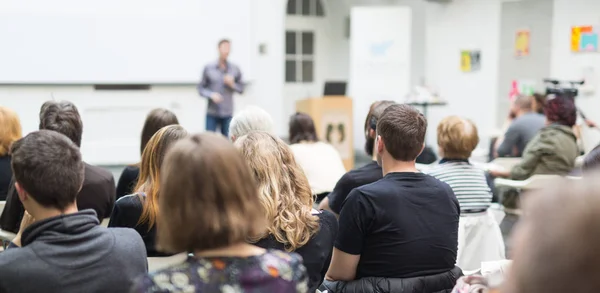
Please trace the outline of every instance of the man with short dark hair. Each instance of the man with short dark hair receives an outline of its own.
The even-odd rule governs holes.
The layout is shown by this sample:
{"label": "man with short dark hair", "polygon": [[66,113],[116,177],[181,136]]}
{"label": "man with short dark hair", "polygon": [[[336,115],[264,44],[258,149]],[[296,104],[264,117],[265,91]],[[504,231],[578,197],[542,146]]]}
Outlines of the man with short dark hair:
{"label": "man with short dark hair", "polygon": [[[458,240],[459,204],[450,186],[428,175],[419,172],[415,165],[416,159],[423,149],[427,125],[425,117],[410,105],[396,105],[388,106],[377,123],[377,138],[375,144],[377,159],[383,170],[384,177],[379,181],[354,189],[348,197],[341,211],[339,221],[339,230],[327,279],[333,281],[350,281],[367,277],[386,278],[418,278],[419,286],[425,286],[427,292],[437,292],[452,288],[458,276],[455,268]],[[395,291],[414,291],[411,282],[399,282]]]}
{"label": "man with short dark hair", "polygon": [[372,159],[372,161],[361,167],[350,171],[345,174],[339,179],[331,193],[320,202],[319,209],[329,210],[333,212],[338,216],[346,199],[350,192],[355,188],[377,181],[383,177],[381,166],[377,164],[376,155],[374,150],[376,135],[376,125],[384,110],[391,105],[396,104],[394,101],[376,101],[371,105],[370,110],[365,120],[364,128],[365,132],[365,151]]}
{"label": "man with short dark hair", "polygon": [[219,127],[221,132],[224,136],[229,137],[228,132],[233,113],[233,96],[236,92],[240,94],[244,92],[244,86],[242,80],[242,73],[238,66],[228,61],[231,43],[228,39],[224,39],[218,42],[219,58],[218,60],[207,65],[204,69],[201,80],[198,86],[198,91],[201,96],[208,99],[208,105],[206,117],[206,130],[215,132]]}
{"label": "man with short dark hair", "polygon": [[[77,198],[77,205],[79,210],[89,209],[93,209],[100,220],[110,217],[114,205],[116,193],[116,189],[113,175],[109,172],[99,167],[93,166],[84,162],[84,180]],[[81,146],[83,128],[83,124],[77,108],[73,103],[66,101],[57,102],[55,101],[48,101],[42,105],[39,116],[40,120],[39,125],[39,130],[51,130],[62,134],[68,137],[77,147]],[[0,218],[0,227],[5,230],[15,233],[19,230],[19,225],[23,215],[24,209],[21,203],[17,198],[14,187],[9,192],[5,208]]]}
{"label": "man with short dark hair", "polygon": [[79,148],[65,136],[53,131],[41,130],[32,133],[13,144],[11,151],[16,192],[26,211],[19,231],[8,249],[0,254],[0,292],[128,292],[133,279],[146,272],[146,256],[144,243],[136,231],[129,229],[109,229],[101,227],[94,211],[90,210],[77,211],[76,198],[83,183],[85,166],[81,159]]}

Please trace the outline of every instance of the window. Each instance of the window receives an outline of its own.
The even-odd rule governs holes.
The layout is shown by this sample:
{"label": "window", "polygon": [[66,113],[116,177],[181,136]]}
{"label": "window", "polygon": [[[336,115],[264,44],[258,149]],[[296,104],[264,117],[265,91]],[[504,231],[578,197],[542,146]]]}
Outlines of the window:
{"label": "window", "polygon": [[301,32],[287,31],[286,34],[286,63],[285,61],[286,82],[292,83],[297,82],[304,82],[306,83],[313,82],[314,78],[314,66],[315,44],[314,32]]}
{"label": "window", "polygon": [[287,5],[287,14],[290,15],[311,16],[324,17],[325,13],[323,5],[322,0],[288,0]]}

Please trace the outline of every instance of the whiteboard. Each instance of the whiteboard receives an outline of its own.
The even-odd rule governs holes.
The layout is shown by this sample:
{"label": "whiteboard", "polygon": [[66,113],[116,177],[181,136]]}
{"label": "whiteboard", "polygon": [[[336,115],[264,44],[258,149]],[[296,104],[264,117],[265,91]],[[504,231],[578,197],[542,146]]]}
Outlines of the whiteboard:
{"label": "whiteboard", "polygon": [[232,41],[231,62],[240,66],[246,80],[251,79],[252,29],[250,0],[49,0],[0,0],[0,83],[88,84],[135,83],[198,83],[203,66],[218,58],[217,44],[220,39],[226,38]]}

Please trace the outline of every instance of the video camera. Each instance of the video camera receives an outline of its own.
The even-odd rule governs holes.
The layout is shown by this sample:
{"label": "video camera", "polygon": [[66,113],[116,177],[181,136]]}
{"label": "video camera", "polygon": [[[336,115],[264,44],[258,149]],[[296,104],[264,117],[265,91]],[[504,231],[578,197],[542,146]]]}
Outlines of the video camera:
{"label": "video camera", "polygon": [[544,79],[543,81],[546,85],[546,95],[550,95],[561,96],[570,98],[574,98],[578,96],[578,86],[584,85],[584,81],[563,81],[552,79]]}

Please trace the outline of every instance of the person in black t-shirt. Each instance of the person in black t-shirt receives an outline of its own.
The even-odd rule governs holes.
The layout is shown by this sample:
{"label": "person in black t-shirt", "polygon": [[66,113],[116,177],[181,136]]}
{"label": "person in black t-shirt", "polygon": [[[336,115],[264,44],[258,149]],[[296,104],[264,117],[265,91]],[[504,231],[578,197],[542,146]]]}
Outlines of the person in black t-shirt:
{"label": "person in black t-shirt", "polygon": [[[392,105],[386,109],[377,124],[377,138],[375,145],[378,163],[382,166],[384,177],[379,181],[354,189],[347,198],[340,214],[339,223],[339,230],[327,279],[331,281],[349,281],[366,277],[405,278],[428,276],[439,274],[451,274],[456,262],[458,242],[458,227],[460,212],[459,204],[450,186],[428,175],[419,172],[415,166],[415,160],[423,149],[427,123],[425,117],[410,105]],[[454,284],[455,280],[448,284],[450,290]]]}
{"label": "person in black t-shirt", "polygon": [[366,118],[364,127],[365,133],[365,150],[367,154],[373,158],[373,161],[364,166],[348,172],[340,178],[333,190],[326,198],[321,201],[318,209],[329,210],[333,212],[337,215],[341,212],[342,206],[348,195],[354,188],[377,181],[383,177],[382,169],[377,163],[374,153],[374,149],[376,133],[376,125],[378,120],[385,109],[389,106],[396,103],[392,101],[377,101],[371,105],[369,112]]}

